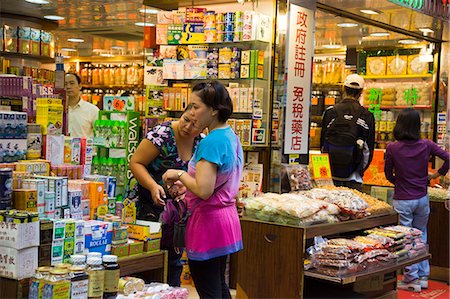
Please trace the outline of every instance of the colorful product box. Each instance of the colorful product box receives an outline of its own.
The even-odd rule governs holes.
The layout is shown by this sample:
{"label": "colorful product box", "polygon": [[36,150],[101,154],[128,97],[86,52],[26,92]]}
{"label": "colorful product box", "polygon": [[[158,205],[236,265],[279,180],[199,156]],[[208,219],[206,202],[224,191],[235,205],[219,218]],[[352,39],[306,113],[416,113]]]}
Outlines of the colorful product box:
{"label": "colorful product box", "polygon": [[52,242],[51,259],[51,265],[53,266],[63,263],[64,253],[64,239],[60,239],[62,240],[55,240]]}
{"label": "colorful product box", "polygon": [[128,243],[126,243],[124,244],[112,245],[111,248],[111,254],[120,257],[128,256],[129,254],[129,247]]}
{"label": "colorful product box", "polygon": [[90,220],[92,221],[86,221],[85,226],[85,248],[90,252],[100,252],[106,254],[111,251],[112,233],[112,223]]}
{"label": "colorful product box", "polygon": [[54,220],[53,223],[53,236],[52,240],[54,241],[59,240],[63,240],[65,237],[65,232],[66,224],[64,220]]}
{"label": "colorful product box", "polygon": [[31,28],[30,31],[30,38],[31,42],[30,49],[30,53],[33,55],[40,55],[40,44],[41,32],[39,29]]}
{"label": "colorful product box", "polygon": [[160,239],[153,239],[155,240],[151,240],[144,242],[144,252],[148,252],[152,253],[159,252],[160,250]]}
{"label": "colorful product box", "polygon": [[50,161],[52,166],[55,165],[59,165],[64,164],[64,135],[47,135],[46,138],[46,159]]}
{"label": "colorful product box", "polygon": [[43,245],[51,245],[53,238],[53,221],[49,220],[42,220],[41,218],[39,229],[40,229],[39,242],[38,244]]}
{"label": "colorful product box", "polygon": [[22,188],[25,189],[32,189],[36,190],[37,202],[37,212],[39,213],[39,217],[41,218],[45,217],[45,180],[41,179],[26,179],[22,181]]}
{"label": "colorful product box", "polygon": [[129,255],[142,254],[144,249],[144,242],[135,240],[128,240],[129,254]]}
{"label": "colorful product box", "polygon": [[80,165],[81,159],[81,138],[72,138],[71,145],[71,160],[70,162],[71,164]]}
{"label": "colorful product box", "polygon": [[36,190],[26,189],[16,189],[18,190],[13,190],[13,207],[16,209],[20,210],[24,210],[33,212],[37,212],[37,192]]}
{"label": "colorful product box", "polygon": [[161,237],[161,223],[155,222],[145,221],[141,220],[137,220],[135,224],[128,224],[128,228],[129,238],[144,241],[155,239],[160,239]]}
{"label": "colorful product box", "polygon": [[16,53],[18,48],[17,27],[15,26],[4,25],[3,27],[4,31],[4,46],[5,52],[12,52]]}
{"label": "colorful product box", "polygon": [[69,205],[70,209],[70,213],[74,214],[79,213],[83,214],[82,213],[82,207],[81,203],[82,199],[82,192],[80,191],[68,191]]}
{"label": "colorful product box", "polygon": [[45,31],[41,31],[41,55],[44,56],[51,57],[51,44],[52,36],[50,33]]}
{"label": "colorful product box", "polygon": [[49,245],[41,245],[37,248],[39,248],[38,253],[39,254],[38,259],[38,265],[39,267],[46,266],[51,266],[51,258],[52,246],[51,244]]}

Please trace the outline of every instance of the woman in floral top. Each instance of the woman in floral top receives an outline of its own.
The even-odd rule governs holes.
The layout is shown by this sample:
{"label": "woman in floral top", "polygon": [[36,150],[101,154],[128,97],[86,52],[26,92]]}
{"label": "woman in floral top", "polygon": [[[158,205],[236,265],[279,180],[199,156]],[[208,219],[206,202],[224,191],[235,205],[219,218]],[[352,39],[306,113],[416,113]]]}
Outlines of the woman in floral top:
{"label": "woman in floral top", "polygon": [[[187,170],[187,165],[199,143],[202,137],[200,134],[203,128],[196,126],[196,125],[190,114],[191,106],[188,107],[178,121],[165,122],[157,125],[148,132],[147,138],[142,140],[136,151],[130,161],[130,168],[139,184],[139,197],[137,205],[138,213],[137,218],[142,220],[159,221],[160,215],[164,209],[165,202],[170,196],[163,187],[162,175],[169,169],[174,169]],[[162,242],[161,247],[169,251],[169,260],[168,283],[172,286],[179,286],[182,267],[180,260],[181,256],[168,242]],[[172,230],[167,226],[163,225],[163,240],[172,240]]]}

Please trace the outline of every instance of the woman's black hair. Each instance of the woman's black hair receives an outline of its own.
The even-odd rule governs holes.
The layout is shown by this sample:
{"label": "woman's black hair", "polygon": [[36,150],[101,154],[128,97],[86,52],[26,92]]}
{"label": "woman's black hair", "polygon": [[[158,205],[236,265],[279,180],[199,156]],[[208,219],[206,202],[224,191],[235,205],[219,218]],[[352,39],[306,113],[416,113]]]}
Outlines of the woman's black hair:
{"label": "woman's black hair", "polygon": [[78,74],[77,74],[73,72],[69,72],[65,74],[67,75],[65,76],[69,75],[73,75],[76,79],[78,83],[79,86],[81,83],[81,79]]}
{"label": "woman's black hair", "polygon": [[397,118],[396,124],[393,131],[394,138],[397,140],[420,140],[420,128],[421,124],[419,112],[412,108],[407,108],[402,110],[399,114]]}
{"label": "woman's black hair", "polygon": [[200,98],[205,105],[214,109],[218,111],[218,120],[223,123],[227,121],[233,112],[233,104],[229,94],[227,90],[224,85],[217,81],[208,81],[196,84],[192,89],[192,92],[195,92]]}

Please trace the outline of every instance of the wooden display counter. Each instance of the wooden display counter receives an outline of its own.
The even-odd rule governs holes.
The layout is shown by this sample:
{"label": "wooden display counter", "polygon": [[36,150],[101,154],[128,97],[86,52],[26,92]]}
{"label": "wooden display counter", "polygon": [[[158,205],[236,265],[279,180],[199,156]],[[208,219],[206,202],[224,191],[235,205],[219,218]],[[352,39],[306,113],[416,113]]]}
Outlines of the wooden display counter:
{"label": "wooden display counter", "polygon": [[168,253],[168,252],[163,250],[155,253],[145,253],[123,257],[121,257],[117,260],[120,266],[120,276],[130,276],[139,277],[145,280],[146,283],[153,282],[167,282]]}
{"label": "wooden display counter", "polygon": [[[342,233],[354,232],[382,225],[393,225],[398,223],[398,216],[395,212],[389,214],[333,224],[323,224],[306,227],[283,225],[244,218],[241,221],[243,235],[244,249],[238,254],[237,287],[237,298],[305,298],[314,297],[322,291],[326,291],[324,297],[349,298],[353,296],[360,296],[391,298],[396,296],[396,271],[407,265],[429,258],[428,254],[404,261],[388,267],[363,272],[343,278],[331,277],[308,271],[304,271],[304,263],[305,251],[314,236],[335,236]],[[366,286],[373,286],[374,281],[378,281],[379,285],[375,288]],[[317,284],[317,289],[314,289],[314,280]],[[328,292],[326,284],[331,285]]]}
{"label": "wooden display counter", "polygon": [[430,215],[427,228],[429,249],[432,256],[430,260],[430,278],[450,283],[450,269],[449,250],[450,252],[449,243],[449,218],[450,212],[446,208],[444,202],[434,201],[430,201]]}

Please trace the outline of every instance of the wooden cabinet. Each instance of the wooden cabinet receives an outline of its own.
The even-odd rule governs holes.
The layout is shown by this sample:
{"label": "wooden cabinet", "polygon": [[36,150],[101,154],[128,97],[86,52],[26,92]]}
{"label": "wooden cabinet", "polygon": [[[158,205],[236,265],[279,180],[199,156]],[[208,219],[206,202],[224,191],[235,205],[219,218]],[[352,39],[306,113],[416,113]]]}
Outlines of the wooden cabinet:
{"label": "wooden cabinet", "polygon": [[398,216],[395,212],[387,215],[369,217],[362,219],[332,224],[324,224],[305,227],[283,225],[244,218],[241,222],[243,235],[244,249],[238,254],[237,298],[301,298],[321,296],[330,298],[335,297],[348,298],[359,294],[365,296],[390,298],[396,296],[396,271],[407,265],[429,258],[429,254],[425,254],[394,265],[343,277],[332,277],[309,271],[304,271],[305,249],[315,236],[335,236],[342,233],[355,232],[382,225],[392,225],[398,223]]}
{"label": "wooden cabinet", "polygon": [[428,223],[428,230],[427,228],[429,249],[432,256],[431,261],[430,259],[431,271],[430,276],[434,279],[444,281],[450,283],[450,275],[449,269],[450,265],[449,256],[449,216],[450,212],[445,207],[444,202],[430,201],[430,215]]}

